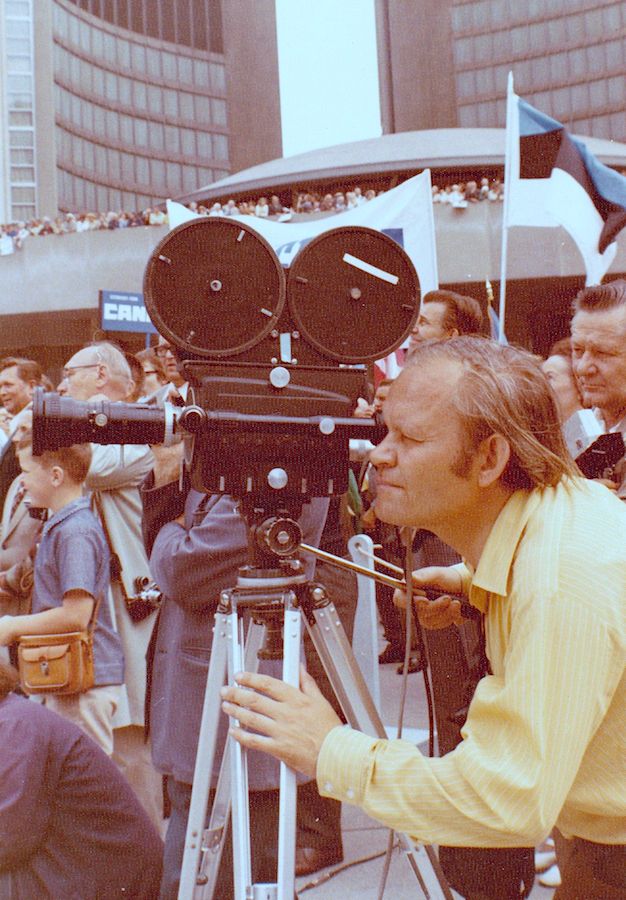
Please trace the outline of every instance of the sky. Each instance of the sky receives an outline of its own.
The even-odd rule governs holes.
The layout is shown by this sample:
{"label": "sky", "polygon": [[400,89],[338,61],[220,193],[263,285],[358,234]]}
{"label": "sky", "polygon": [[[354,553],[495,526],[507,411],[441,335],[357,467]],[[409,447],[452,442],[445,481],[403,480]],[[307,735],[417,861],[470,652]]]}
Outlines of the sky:
{"label": "sky", "polygon": [[280,91],[283,134],[283,156],[290,156],[301,152],[381,135],[375,32],[374,0],[276,0]]}

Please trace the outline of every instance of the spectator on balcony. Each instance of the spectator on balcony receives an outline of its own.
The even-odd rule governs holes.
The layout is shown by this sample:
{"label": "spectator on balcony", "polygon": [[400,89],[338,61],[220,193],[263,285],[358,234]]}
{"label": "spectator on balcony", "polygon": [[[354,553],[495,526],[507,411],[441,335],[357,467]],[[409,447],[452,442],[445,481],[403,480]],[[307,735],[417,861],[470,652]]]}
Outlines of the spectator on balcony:
{"label": "spectator on balcony", "polygon": [[263,197],[259,197],[258,201],[255,207],[255,214],[257,217],[261,217],[265,218],[269,216],[269,206],[266,197],[262,196]]}

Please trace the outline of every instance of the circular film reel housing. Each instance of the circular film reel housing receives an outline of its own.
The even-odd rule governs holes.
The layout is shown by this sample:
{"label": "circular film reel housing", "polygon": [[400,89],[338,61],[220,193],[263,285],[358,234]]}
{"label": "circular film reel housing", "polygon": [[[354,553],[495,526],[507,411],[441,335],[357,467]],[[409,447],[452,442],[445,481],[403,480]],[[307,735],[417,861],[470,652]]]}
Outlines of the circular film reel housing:
{"label": "circular film reel housing", "polygon": [[144,276],[145,304],[151,319],[158,331],[179,349],[200,357],[219,358],[239,354],[259,343],[275,326],[285,304],[285,275],[279,260],[268,242],[247,225],[219,217],[192,220],[175,228],[157,245],[148,262]]}
{"label": "circular film reel housing", "polygon": [[420,289],[418,276],[411,261],[400,245],[389,237],[373,229],[349,226],[326,232],[310,242],[299,252],[289,270],[287,286],[289,307],[302,336],[323,354],[345,363],[370,362],[381,359],[400,346],[409,334],[418,314]]}

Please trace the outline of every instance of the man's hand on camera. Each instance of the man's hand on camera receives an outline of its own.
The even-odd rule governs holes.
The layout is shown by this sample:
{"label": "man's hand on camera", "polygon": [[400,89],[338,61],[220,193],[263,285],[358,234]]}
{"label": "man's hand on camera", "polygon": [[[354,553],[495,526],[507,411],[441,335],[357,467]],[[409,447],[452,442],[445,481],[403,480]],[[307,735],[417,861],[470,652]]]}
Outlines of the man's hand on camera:
{"label": "man's hand on camera", "polygon": [[159,445],[151,445],[151,449],[154,457],[154,464],[153,468],[154,478],[154,487],[158,488],[170,483],[179,479],[181,470],[183,454],[183,443],[178,443],[170,446]]}
{"label": "man's hand on camera", "polygon": [[235,676],[237,685],[223,688],[221,694],[224,701],[222,707],[225,713],[238,721],[239,725],[231,727],[230,733],[244,747],[266,752],[306,775],[315,777],[318,756],[325,738],[334,727],[342,724],[340,719],[320,692],[313,678],[301,667],[299,689],[269,676],[242,672]]}
{"label": "man's hand on camera", "polygon": [[357,404],[353,412],[353,417],[360,418],[370,418],[374,416],[375,412],[375,407],[367,402],[363,397],[358,397]]}
{"label": "man's hand on camera", "polygon": [[[412,575],[413,589],[413,601],[421,626],[430,629],[438,629],[447,627],[452,624],[458,624],[462,621],[461,606],[460,602],[446,595],[446,592],[460,594],[462,590],[462,580],[460,575],[453,567],[428,567],[414,571]],[[406,592],[400,589],[396,589],[393,599],[396,606],[404,609],[406,605]],[[441,591],[442,596],[434,600],[428,600],[421,590],[425,588]]]}

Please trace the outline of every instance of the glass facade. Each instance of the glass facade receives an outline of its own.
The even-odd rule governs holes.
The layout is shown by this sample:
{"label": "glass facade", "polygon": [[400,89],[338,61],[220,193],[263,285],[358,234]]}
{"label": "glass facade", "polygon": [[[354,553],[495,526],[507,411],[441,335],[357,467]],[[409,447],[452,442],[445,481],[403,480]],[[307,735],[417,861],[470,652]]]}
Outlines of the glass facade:
{"label": "glass facade", "polygon": [[504,126],[507,73],[513,70],[516,92],[548,114],[563,122],[575,133],[626,141],[626,78],[626,4],[621,0],[508,0],[454,0],[451,9],[451,19],[459,127]]}
{"label": "glass facade", "polygon": [[[177,32],[185,3],[131,2],[104,3],[57,0],[53,6],[53,56],[57,167],[60,171],[59,208],[71,211],[141,209],[226,176],[230,171],[225,68],[221,55],[194,49],[195,31],[178,47],[152,39],[163,36],[166,19]],[[207,14],[220,4],[208,0],[194,4],[194,22],[200,8]],[[129,30],[120,31],[108,25],[105,19]]]}
{"label": "glass facade", "polygon": [[5,180],[7,188],[7,210],[10,221],[27,220],[35,215],[37,200],[35,169],[35,108],[34,87],[33,0],[5,0],[0,6],[0,12],[4,17],[0,34],[4,33],[4,46],[0,49],[4,54],[4,107],[6,111],[5,138],[8,152],[5,157],[8,167],[8,176]]}

